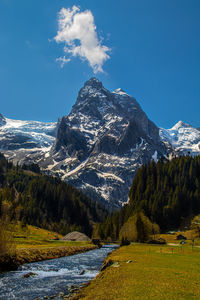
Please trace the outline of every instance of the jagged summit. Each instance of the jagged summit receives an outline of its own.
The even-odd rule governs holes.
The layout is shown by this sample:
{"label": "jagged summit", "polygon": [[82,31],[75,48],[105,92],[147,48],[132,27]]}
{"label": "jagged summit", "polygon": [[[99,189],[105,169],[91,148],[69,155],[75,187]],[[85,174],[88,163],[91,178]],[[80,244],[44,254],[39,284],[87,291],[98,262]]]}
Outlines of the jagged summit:
{"label": "jagged summit", "polygon": [[178,130],[179,128],[186,127],[184,128],[189,127],[193,127],[191,125],[180,120],[180,121],[175,124],[171,129],[172,130]]}
{"label": "jagged summit", "polygon": [[93,77],[91,78],[87,81],[85,82],[84,87],[88,87],[86,86],[98,89],[101,89],[103,85],[102,86],[102,82],[100,82],[97,78]]}

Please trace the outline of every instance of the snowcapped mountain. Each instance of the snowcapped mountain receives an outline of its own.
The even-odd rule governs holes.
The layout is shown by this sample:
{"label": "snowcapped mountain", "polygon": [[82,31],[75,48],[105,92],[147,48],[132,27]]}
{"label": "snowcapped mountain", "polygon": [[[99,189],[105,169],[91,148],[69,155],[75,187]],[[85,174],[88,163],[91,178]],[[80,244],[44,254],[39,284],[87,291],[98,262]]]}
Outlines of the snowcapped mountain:
{"label": "snowcapped mountain", "polygon": [[4,153],[8,158],[14,161],[14,163],[20,162],[21,164],[31,162],[34,160],[34,162],[39,162],[40,158],[45,154],[50,151],[50,149],[55,140],[57,123],[46,123],[34,121],[28,121],[14,120],[3,117],[0,113],[0,151]]}
{"label": "snowcapped mountain", "polygon": [[160,128],[160,136],[163,141],[167,141],[170,143],[177,153],[184,155],[189,153],[193,155],[197,155],[200,154],[200,130],[191,126],[191,125],[185,123],[181,121],[178,122],[178,123],[174,125],[171,129],[166,129]]}
{"label": "snowcapped mountain", "polygon": [[59,119],[58,123],[47,123],[32,121],[21,121],[8,119],[0,114],[0,151],[15,163],[26,164],[34,162],[39,164],[41,168],[50,174],[55,174],[67,182],[82,190],[93,199],[97,199],[111,209],[119,207],[128,200],[128,193],[135,173],[141,165],[171,153],[186,154],[190,151],[194,155],[200,152],[200,130],[182,122],[178,122],[173,128],[169,129],[158,128],[153,122],[149,120],[137,101],[121,89],[111,92],[104,88],[101,82],[95,78],[90,78],[79,92],[76,102],[73,107],[70,114]]}
{"label": "snowcapped mountain", "polygon": [[112,93],[103,87],[102,83],[95,78],[93,78],[86,82],[84,86],[80,91],[76,102],[70,114],[60,119],[58,126],[56,141],[51,149],[50,154],[41,164],[43,168],[56,173],[64,180],[85,191],[91,198],[95,197],[109,206],[118,207],[122,203],[127,201],[129,189],[136,171],[138,167],[152,159],[156,159],[167,153],[167,148],[160,139],[159,130],[154,123],[149,120],[135,99],[119,88]]}

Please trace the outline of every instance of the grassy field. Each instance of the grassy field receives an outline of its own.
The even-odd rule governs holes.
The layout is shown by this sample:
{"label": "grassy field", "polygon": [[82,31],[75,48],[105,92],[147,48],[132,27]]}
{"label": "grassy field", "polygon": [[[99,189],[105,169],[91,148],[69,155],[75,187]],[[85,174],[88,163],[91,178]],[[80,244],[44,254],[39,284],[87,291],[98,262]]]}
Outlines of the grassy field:
{"label": "grassy field", "polygon": [[[132,245],[121,247],[108,256],[107,260],[111,259],[115,263],[107,268],[99,274],[95,280],[90,283],[87,287],[83,289],[77,299],[95,299],[104,300],[118,299],[122,300],[135,299],[182,299],[200,299],[200,249],[185,245],[181,247],[164,246],[141,244],[130,244]],[[127,263],[130,259],[133,262]]]}
{"label": "grassy field", "polygon": [[9,256],[0,256],[0,272],[14,269],[18,266],[25,263],[39,261],[48,259],[59,258],[59,257],[71,255],[87,251],[96,248],[91,242],[79,242],[63,241],[58,239],[63,237],[56,233],[36,227],[27,225],[26,227],[22,227],[20,223],[16,224],[10,224],[7,226],[6,233],[10,240],[9,241],[11,250]]}
{"label": "grassy field", "polygon": [[20,223],[20,222],[16,224],[10,224],[7,230],[7,234],[11,236],[13,242],[17,250],[34,248],[40,249],[41,248],[59,247],[68,246],[84,246],[91,245],[91,243],[89,242],[78,242],[64,241],[60,240],[63,236],[57,233],[40,228],[34,226],[28,225],[26,227],[22,227]]}

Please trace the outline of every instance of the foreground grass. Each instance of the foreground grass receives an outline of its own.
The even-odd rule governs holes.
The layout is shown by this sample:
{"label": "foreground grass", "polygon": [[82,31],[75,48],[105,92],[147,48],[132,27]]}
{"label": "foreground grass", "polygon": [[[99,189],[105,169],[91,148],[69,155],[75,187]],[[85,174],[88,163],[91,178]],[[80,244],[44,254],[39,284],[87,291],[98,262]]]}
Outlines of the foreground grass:
{"label": "foreground grass", "polygon": [[[200,250],[196,248],[192,250],[192,247],[186,246],[182,247],[156,246],[141,244],[132,244],[129,246],[121,247],[108,256],[107,260],[111,259],[113,262],[119,262],[119,267],[115,264],[102,271],[97,278],[93,281],[85,288],[81,292],[77,299],[97,299],[101,300],[118,299],[160,299],[200,299]],[[133,261],[127,264],[128,259]]]}

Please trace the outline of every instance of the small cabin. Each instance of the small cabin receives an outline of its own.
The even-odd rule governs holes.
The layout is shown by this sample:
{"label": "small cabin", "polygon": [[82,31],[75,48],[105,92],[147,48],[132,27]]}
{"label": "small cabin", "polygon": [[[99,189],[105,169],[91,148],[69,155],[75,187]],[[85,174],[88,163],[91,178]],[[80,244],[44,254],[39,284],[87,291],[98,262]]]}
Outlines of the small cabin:
{"label": "small cabin", "polygon": [[69,241],[91,241],[91,239],[86,235],[80,232],[75,231],[70,233],[68,233],[64,238],[63,236],[62,240]]}

